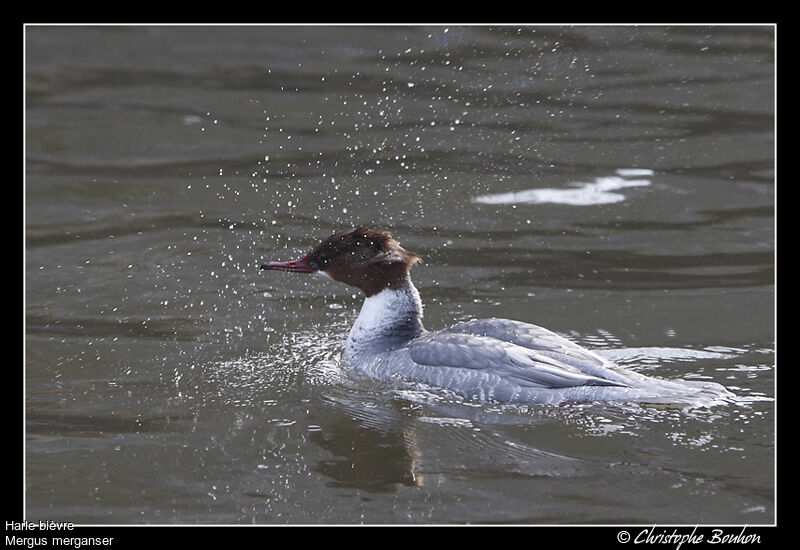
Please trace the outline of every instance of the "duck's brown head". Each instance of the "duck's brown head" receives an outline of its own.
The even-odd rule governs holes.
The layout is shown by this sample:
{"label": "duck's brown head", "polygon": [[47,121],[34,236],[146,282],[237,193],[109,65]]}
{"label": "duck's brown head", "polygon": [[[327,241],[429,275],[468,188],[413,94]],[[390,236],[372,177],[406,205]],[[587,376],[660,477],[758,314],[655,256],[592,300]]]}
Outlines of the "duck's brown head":
{"label": "duck's brown head", "polygon": [[410,268],[420,261],[420,257],[415,253],[401,247],[388,231],[376,230],[362,226],[356,228],[338,232],[328,238],[308,254],[298,260],[287,262],[271,262],[261,265],[261,269],[288,271],[302,273],[324,272],[333,279],[361,289],[367,296],[371,296],[387,288],[399,288],[407,281]]}

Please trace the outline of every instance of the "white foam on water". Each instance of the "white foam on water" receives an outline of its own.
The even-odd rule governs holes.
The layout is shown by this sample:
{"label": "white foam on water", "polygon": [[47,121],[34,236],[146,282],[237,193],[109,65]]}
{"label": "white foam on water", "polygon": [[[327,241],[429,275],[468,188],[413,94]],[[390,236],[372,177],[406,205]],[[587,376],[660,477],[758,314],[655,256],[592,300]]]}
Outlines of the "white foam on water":
{"label": "white foam on water", "polygon": [[684,348],[650,347],[631,348],[596,350],[595,351],[604,357],[612,361],[627,361],[647,359],[673,361],[687,361],[703,359],[728,359],[742,353],[741,350],[737,350],[733,348],[728,348],[724,352],[716,348],[707,348],[703,350]]}
{"label": "white foam on water", "polygon": [[[546,188],[539,188],[507,193],[484,195],[472,198],[472,202],[476,203],[500,205],[507,204],[542,204],[547,203],[580,206],[585,206],[616,203],[625,200],[625,195],[613,192],[624,188],[649,186],[652,182],[648,179],[628,179],[618,176],[597,177],[592,183],[575,183],[573,188],[564,189]],[[653,171],[642,169],[619,169],[616,173],[628,176],[651,175]]]}
{"label": "white foam on water", "polygon": [[624,176],[652,176],[654,173],[654,171],[650,169],[632,168],[628,168],[626,169],[622,168],[616,170],[617,175]]}
{"label": "white foam on water", "polygon": [[471,421],[467,419],[457,418],[437,417],[433,417],[423,416],[418,418],[419,421],[434,424],[445,426],[472,427],[473,425]]}

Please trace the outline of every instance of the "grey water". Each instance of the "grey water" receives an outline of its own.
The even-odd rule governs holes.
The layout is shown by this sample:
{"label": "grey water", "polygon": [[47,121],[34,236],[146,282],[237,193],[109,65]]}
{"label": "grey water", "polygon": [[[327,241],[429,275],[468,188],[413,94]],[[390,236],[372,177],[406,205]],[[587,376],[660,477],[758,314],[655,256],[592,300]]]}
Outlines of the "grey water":
{"label": "grey water", "polygon": [[[25,30],[25,510],[27,519],[96,524],[437,524],[490,523],[573,524],[769,524],[775,521],[775,316],[774,29],[769,26],[28,26]],[[460,401],[428,389],[385,385],[351,376],[339,355],[362,300],[353,289],[319,277],[258,271],[262,261],[295,259],[333,231],[363,223],[385,229],[425,260],[413,271],[430,331],[471,318],[506,317],[545,326],[636,371],[657,377],[715,380],[737,394],[733,402],[707,409],[655,409],[623,404],[524,407]]]}

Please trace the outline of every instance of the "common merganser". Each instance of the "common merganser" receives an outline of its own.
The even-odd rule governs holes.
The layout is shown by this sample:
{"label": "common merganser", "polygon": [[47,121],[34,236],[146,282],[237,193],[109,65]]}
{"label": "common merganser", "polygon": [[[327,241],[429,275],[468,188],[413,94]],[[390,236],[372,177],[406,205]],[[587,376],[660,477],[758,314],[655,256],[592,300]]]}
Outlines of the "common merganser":
{"label": "common merganser", "polygon": [[731,395],[724,387],[713,382],[657,379],[628,370],[542,327],[513,320],[493,318],[462,322],[437,332],[426,331],[422,323],[422,301],[410,277],[410,268],[420,261],[420,256],[400,246],[390,232],[361,227],[335,233],[297,261],[264,263],[259,269],[307,273],[321,272],[331,278],[362,290],[366,297],[359,315],[349,334],[344,353],[345,363],[373,378],[387,382],[399,379],[447,389],[467,399],[513,403],[550,404],[620,401],[669,405],[703,404]]}

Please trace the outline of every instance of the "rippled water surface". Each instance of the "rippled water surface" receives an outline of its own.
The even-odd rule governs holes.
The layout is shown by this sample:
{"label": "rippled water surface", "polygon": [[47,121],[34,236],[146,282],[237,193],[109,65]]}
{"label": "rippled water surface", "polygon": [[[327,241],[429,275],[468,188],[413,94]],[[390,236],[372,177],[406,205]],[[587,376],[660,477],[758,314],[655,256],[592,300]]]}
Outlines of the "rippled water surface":
{"label": "rippled water surface", "polygon": [[[26,27],[26,497],[27,519],[103,523],[772,523],[774,519],[774,40],[772,27]],[[319,277],[257,271],[261,261],[295,259],[331,231],[363,223],[390,229],[402,244],[425,257],[413,275],[426,306],[425,327],[434,330],[465,319],[499,316],[540,324],[648,376],[715,380],[738,394],[735,403],[704,410],[643,409],[629,404],[525,407],[461,402],[417,388],[389,387],[350,376],[339,354],[362,300],[352,289]]]}

